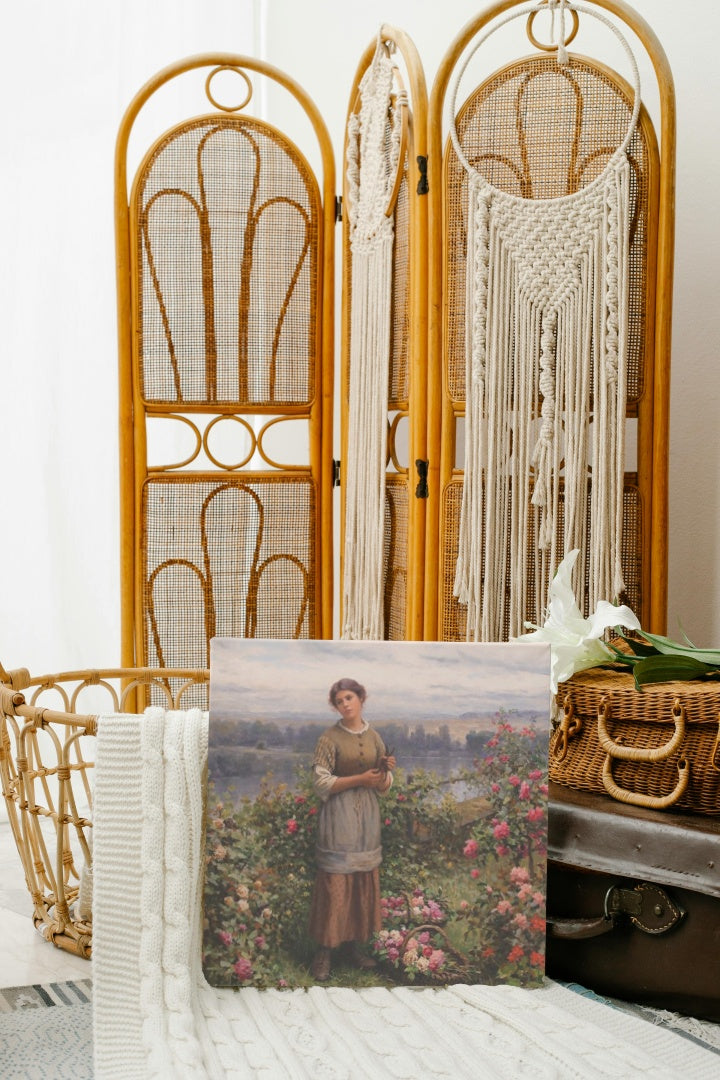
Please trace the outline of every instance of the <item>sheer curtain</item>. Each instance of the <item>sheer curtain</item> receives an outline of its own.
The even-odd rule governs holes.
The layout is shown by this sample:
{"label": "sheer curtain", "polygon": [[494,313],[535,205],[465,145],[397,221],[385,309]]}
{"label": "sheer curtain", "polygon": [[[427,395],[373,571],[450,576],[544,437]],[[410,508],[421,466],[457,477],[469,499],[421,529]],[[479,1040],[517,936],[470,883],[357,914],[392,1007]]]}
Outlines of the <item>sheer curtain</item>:
{"label": "sheer curtain", "polygon": [[[3,106],[0,187],[0,398],[2,408],[0,462],[4,511],[0,535],[0,661],[5,667],[28,666],[35,672],[119,663],[119,602],[117,370],[113,212],[113,155],[118,124],[133,95],[157,70],[184,56],[206,51],[230,51],[263,57],[263,0],[125,0],[121,5],[95,0],[29,0],[6,11],[0,84]],[[206,111],[201,81],[196,78],[179,100],[168,93],[147,140],[175,120]]]}

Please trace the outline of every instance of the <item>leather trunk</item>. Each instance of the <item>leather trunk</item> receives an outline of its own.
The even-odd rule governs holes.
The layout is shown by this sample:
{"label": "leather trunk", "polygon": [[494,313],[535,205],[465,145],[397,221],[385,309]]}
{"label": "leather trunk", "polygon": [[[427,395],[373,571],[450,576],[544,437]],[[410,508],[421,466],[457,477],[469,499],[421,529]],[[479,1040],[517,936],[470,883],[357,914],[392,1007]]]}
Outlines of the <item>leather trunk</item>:
{"label": "leather trunk", "polygon": [[547,974],[557,980],[578,982],[598,993],[720,1022],[720,819],[631,807],[606,797],[551,784],[549,809]]}

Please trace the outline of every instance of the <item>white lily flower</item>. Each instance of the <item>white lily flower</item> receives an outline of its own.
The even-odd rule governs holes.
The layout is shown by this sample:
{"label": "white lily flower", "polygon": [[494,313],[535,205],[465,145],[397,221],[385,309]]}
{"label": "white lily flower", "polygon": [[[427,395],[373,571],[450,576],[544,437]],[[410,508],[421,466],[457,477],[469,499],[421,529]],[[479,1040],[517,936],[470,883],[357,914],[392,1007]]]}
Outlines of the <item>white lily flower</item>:
{"label": "white lily flower", "polygon": [[579,553],[577,548],[567,554],[560,564],[551,585],[548,612],[544,626],[534,628],[532,632],[513,639],[519,642],[543,642],[551,645],[551,688],[553,695],[557,693],[559,683],[567,680],[576,672],[613,660],[613,654],[601,639],[605,629],[621,625],[627,629],[641,630],[639,620],[628,606],[612,604],[604,600],[599,602],[594,613],[587,618],[583,617],[570,584],[572,571]]}

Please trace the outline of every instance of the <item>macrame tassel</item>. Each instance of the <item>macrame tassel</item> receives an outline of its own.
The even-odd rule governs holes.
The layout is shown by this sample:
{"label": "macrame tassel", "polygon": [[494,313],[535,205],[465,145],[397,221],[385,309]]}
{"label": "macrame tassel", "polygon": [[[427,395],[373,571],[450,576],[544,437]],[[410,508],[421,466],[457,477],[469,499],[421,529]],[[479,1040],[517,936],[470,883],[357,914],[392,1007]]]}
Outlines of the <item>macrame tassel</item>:
{"label": "macrame tassel", "polygon": [[[536,562],[535,590],[543,599],[562,552],[579,547],[576,582],[580,587],[588,573],[591,607],[622,590],[621,552],[624,461],[629,233],[629,165],[623,157],[609,168],[605,180],[574,196],[575,214],[568,214],[563,203],[518,201],[490,188],[477,173],[469,176],[466,355],[466,460],[454,594],[467,608],[467,635],[470,640],[496,640],[521,633],[526,615],[529,564]],[[592,432],[592,494],[587,530],[589,482],[588,431]],[[540,418],[534,441],[531,436],[539,402]],[[562,499],[564,528],[558,536]]]}
{"label": "macrame tassel", "polygon": [[352,274],[348,437],[345,473],[345,534],[343,568],[343,612],[342,637],[357,640],[381,640],[384,630],[384,557],[388,387],[391,340],[393,218],[385,215],[400,155],[400,107],[396,104],[388,146],[386,131],[393,81],[393,65],[379,39],[376,53],[360,85],[361,108],[349,119],[346,169]]}
{"label": "macrame tassel", "polygon": [[390,327],[390,308],[387,302],[392,272],[392,240],[391,236],[372,247],[352,254],[353,293],[350,360],[350,412],[346,479],[344,573],[343,637],[356,640],[377,640],[383,636],[385,481],[386,458],[387,397]]}

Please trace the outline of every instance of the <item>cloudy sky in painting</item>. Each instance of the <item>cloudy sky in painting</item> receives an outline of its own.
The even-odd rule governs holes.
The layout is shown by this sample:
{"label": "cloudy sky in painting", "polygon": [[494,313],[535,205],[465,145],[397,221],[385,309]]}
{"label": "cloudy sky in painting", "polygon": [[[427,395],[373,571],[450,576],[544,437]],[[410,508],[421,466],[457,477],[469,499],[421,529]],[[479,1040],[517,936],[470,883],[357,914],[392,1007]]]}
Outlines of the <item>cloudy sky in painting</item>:
{"label": "cloudy sky in painting", "polygon": [[368,695],[364,709],[367,719],[404,722],[419,719],[457,717],[467,713],[490,713],[498,709],[547,712],[550,703],[548,646],[534,644],[470,644],[419,642],[284,641],[260,639],[217,638],[211,644],[211,680],[210,709],[215,715],[240,716],[246,719],[271,719],[316,716],[319,721],[336,718],[327,702],[329,688],[336,680],[349,676],[365,686]]}

